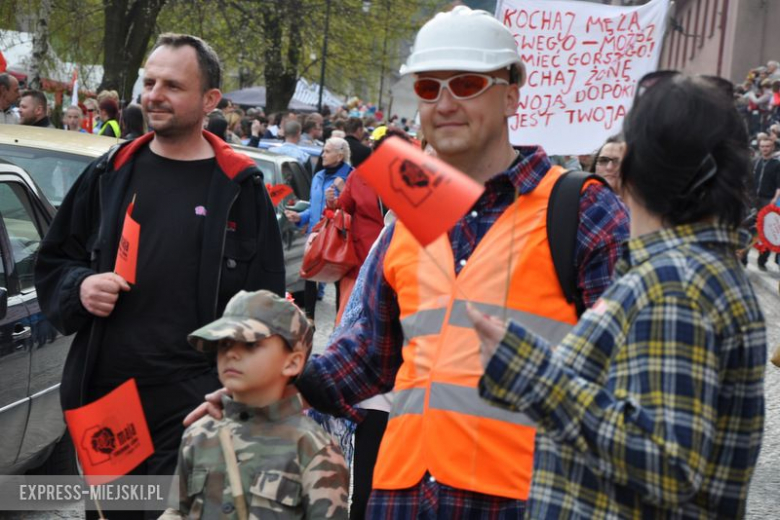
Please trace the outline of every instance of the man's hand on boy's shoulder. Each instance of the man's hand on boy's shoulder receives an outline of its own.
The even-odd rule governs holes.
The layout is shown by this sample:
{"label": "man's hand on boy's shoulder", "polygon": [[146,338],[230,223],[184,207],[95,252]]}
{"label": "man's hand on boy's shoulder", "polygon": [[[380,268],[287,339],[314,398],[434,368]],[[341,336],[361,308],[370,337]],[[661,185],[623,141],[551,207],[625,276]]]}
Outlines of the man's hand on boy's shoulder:
{"label": "man's hand on boy's shoulder", "polygon": [[208,414],[209,415],[216,419],[220,419],[223,417],[221,400],[223,395],[229,394],[225,387],[205,395],[205,402],[200,405],[187,415],[184,419],[183,423],[185,427],[188,427],[201,418]]}
{"label": "man's hand on boy's shoulder", "polygon": [[[183,422],[184,426],[188,427],[201,418],[208,415],[218,420],[223,418],[222,395],[229,395],[227,389],[224,387],[214,392],[210,393],[205,396],[205,401],[186,416]],[[289,384],[283,397],[288,397],[298,392],[297,388]],[[311,407],[301,395],[302,404],[304,409]]]}
{"label": "man's hand on boy's shoulder", "polygon": [[341,451],[335,444],[330,443],[324,447],[313,457],[303,474],[302,478],[304,507],[308,518],[339,519],[348,519],[349,471]]}

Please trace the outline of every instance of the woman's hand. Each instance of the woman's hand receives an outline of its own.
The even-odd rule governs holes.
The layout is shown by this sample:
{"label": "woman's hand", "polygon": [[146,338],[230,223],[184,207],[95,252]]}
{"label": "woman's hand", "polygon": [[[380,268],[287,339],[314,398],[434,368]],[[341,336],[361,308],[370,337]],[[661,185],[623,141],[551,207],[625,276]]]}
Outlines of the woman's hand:
{"label": "woman's hand", "polygon": [[205,396],[205,402],[200,405],[186,416],[183,422],[184,426],[187,427],[207,414],[216,419],[222,419],[222,396],[228,393],[227,388],[222,388]]}
{"label": "woman's hand", "polygon": [[292,223],[298,223],[301,221],[301,217],[299,213],[295,211],[289,210],[284,210],[285,217]]}
{"label": "woman's hand", "polygon": [[340,192],[344,190],[345,186],[345,184],[344,180],[340,177],[336,177],[332,183]]}
{"label": "woman's hand", "polygon": [[480,340],[480,356],[483,367],[487,367],[490,361],[497,349],[499,344],[506,334],[507,324],[500,319],[484,314],[469,303],[467,306],[467,313],[472,322]]}
{"label": "woman's hand", "polygon": [[327,203],[332,203],[336,201],[336,197],[335,190],[332,186],[327,188],[325,192],[326,200]]}

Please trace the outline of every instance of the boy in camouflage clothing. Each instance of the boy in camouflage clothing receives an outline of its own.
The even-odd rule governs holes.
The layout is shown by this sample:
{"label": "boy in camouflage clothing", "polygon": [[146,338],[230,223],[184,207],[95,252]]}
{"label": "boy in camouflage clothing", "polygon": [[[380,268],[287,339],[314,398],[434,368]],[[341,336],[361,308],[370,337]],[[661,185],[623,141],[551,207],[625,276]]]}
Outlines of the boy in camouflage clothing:
{"label": "boy in camouflage clothing", "polygon": [[180,478],[180,489],[161,519],[190,518],[239,518],[226,469],[225,456],[219,440],[219,429],[229,428],[236,457],[249,519],[346,519],[349,474],[341,451],[329,436],[313,421],[302,414],[302,402],[298,393],[290,394],[290,381],[300,373],[311,350],[313,330],[303,312],[292,303],[268,291],[247,292],[241,291],[228,303],[223,317],[191,334],[188,340],[198,351],[216,355],[220,381],[230,392],[233,398],[223,397],[224,418],[219,421],[207,415],[186,429],[180,450],[177,472]]}

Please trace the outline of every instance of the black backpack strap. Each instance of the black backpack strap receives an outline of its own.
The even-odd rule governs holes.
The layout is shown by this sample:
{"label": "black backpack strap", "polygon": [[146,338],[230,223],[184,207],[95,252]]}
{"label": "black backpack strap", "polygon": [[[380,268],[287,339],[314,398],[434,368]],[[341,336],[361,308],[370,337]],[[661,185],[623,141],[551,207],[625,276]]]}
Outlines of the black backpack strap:
{"label": "black backpack strap", "polygon": [[547,214],[547,228],[548,240],[553,262],[559,282],[563,290],[567,302],[575,304],[577,315],[581,316],[586,309],[580,292],[577,286],[577,273],[574,263],[577,235],[580,221],[579,216],[579,204],[584,184],[591,179],[596,180],[608,186],[603,178],[591,173],[571,170],[562,174],[553,187],[550,197]]}

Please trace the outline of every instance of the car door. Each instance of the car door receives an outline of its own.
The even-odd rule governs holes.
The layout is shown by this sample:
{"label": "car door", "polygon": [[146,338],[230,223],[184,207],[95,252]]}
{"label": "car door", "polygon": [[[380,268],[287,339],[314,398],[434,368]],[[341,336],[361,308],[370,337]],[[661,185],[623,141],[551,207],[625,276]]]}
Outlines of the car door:
{"label": "car door", "polygon": [[11,245],[11,255],[15,277],[18,282],[20,296],[27,308],[31,348],[30,354],[29,405],[29,415],[17,462],[24,462],[33,458],[55,442],[63,433],[65,429],[59,396],[59,390],[64,364],[72,338],[61,336],[42,314],[35,289],[33,276],[34,264],[41,241],[47,230],[53,215],[50,208],[45,205],[27,183],[21,178],[10,177],[4,182],[0,182],[0,213],[13,216],[12,223],[7,217],[5,229],[8,241]]}
{"label": "car door", "polygon": [[20,271],[14,259],[14,247],[19,248],[21,244],[12,242],[9,236],[8,227],[15,233],[20,227],[20,200],[10,183],[15,183],[11,176],[0,174],[0,252],[2,256],[0,282],[7,295],[7,309],[0,319],[0,439],[0,472],[4,473],[16,463],[22,443],[30,409],[29,387],[32,344],[32,331],[25,301],[27,297],[22,292],[19,277]]}

